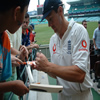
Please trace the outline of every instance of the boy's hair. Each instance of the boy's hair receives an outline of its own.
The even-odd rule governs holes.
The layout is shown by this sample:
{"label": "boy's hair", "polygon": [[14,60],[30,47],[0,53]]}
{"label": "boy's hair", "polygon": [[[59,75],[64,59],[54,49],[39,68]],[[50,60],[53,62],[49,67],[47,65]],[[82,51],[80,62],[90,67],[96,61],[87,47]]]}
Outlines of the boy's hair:
{"label": "boy's hair", "polygon": [[84,20],[82,22],[83,25],[83,22],[87,22],[88,21]]}
{"label": "boy's hair", "polygon": [[25,18],[29,18],[29,14],[27,12],[25,15]]}
{"label": "boy's hair", "polygon": [[24,7],[28,5],[30,1],[31,0],[1,0],[0,3],[0,13],[6,12],[7,11],[11,9],[12,8],[19,6],[21,7],[21,13],[24,9]]}

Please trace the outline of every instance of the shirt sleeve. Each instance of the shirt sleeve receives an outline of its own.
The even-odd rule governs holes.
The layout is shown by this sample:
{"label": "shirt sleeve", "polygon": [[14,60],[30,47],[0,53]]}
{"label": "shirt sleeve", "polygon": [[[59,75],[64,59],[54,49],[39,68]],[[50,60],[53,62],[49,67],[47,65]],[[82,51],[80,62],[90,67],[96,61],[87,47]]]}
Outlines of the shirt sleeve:
{"label": "shirt sleeve", "polygon": [[30,33],[30,41],[33,42],[34,42],[34,37],[33,33]]}
{"label": "shirt sleeve", "polygon": [[12,35],[7,29],[6,31],[7,33],[10,41],[11,49],[13,46],[12,39]]}
{"label": "shirt sleeve", "polygon": [[73,38],[72,37],[73,44],[72,48],[73,47],[72,51],[73,49],[72,54],[72,63],[73,65],[77,65],[80,69],[86,72],[88,71],[87,68],[88,70],[90,66],[89,57],[89,45],[90,43],[88,33],[86,29],[81,26],[80,26],[74,31],[74,35],[72,36]]}
{"label": "shirt sleeve", "polygon": [[96,30],[94,30],[93,39],[97,38],[96,37]]}

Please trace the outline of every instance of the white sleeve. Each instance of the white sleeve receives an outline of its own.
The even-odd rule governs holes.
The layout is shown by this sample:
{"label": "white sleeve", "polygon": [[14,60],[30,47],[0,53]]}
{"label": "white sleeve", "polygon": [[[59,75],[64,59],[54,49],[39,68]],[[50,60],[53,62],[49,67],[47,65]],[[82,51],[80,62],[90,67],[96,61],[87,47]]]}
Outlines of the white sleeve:
{"label": "white sleeve", "polygon": [[6,31],[10,40],[11,49],[13,46],[12,39],[12,35],[7,29]]}
{"label": "white sleeve", "polygon": [[53,46],[52,45],[54,44],[54,40],[56,40],[55,37],[56,34],[53,34],[50,39],[49,48],[51,61],[53,64],[54,61],[52,59],[53,50],[52,49]]}
{"label": "white sleeve", "polygon": [[52,47],[51,49],[52,45],[52,36],[50,39],[49,48],[51,61],[52,63],[52,57],[51,59],[52,53]]}
{"label": "white sleeve", "polygon": [[75,29],[77,30],[74,30],[74,35],[72,37],[73,44],[72,49],[73,47],[72,52],[72,64],[75,65],[76,65],[81,69],[86,72],[87,72],[90,66],[89,55],[89,47],[90,43],[88,33],[86,29],[84,28],[82,27],[84,26],[79,26]]}

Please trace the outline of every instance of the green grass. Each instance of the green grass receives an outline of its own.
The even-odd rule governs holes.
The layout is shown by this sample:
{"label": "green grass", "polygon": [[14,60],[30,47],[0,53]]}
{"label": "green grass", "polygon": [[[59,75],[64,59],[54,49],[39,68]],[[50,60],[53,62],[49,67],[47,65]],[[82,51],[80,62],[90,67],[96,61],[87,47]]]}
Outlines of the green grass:
{"label": "green grass", "polygon": [[89,22],[87,23],[88,27],[87,25],[87,30],[89,34],[90,39],[94,38],[93,37],[93,34],[94,30],[98,27],[98,23],[96,22]]}
{"label": "green grass", "polygon": [[[54,32],[49,26],[48,28],[48,24],[43,24],[39,25],[35,25],[35,27],[36,35],[35,40],[37,40],[37,44],[49,44],[50,38],[54,33]],[[98,27],[98,23],[96,22],[88,22],[87,25],[87,30],[89,34],[90,39],[92,39],[93,35],[93,33],[96,27]]]}
{"label": "green grass", "polygon": [[36,25],[35,27],[36,35],[35,40],[37,40],[37,44],[49,44],[50,37],[54,34],[53,30],[49,27],[48,28],[48,24],[44,24],[40,25]]}

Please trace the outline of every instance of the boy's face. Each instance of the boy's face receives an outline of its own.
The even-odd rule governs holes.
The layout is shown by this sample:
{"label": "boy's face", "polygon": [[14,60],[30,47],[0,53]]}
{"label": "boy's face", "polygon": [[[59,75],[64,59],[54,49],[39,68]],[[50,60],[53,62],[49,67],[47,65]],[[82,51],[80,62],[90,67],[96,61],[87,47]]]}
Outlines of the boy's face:
{"label": "boy's face", "polygon": [[24,20],[26,12],[27,12],[28,8],[28,6],[25,7],[22,13],[20,10],[21,10],[19,6],[17,7],[16,7],[14,11],[14,15],[11,17],[13,17],[11,21],[12,21],[11,25],[12,24],[12,26],[10,26],[8,30],[9,30],[9,32],[13,34],[14,33],[15,33],[22,24]]}
{"label": "boy's face", "polygon": [[24,18],[24,20],[22,26],[24,29],[28,29],[27,28],[29,24],[29,18]]}

